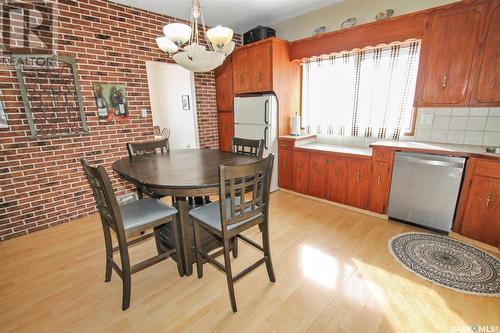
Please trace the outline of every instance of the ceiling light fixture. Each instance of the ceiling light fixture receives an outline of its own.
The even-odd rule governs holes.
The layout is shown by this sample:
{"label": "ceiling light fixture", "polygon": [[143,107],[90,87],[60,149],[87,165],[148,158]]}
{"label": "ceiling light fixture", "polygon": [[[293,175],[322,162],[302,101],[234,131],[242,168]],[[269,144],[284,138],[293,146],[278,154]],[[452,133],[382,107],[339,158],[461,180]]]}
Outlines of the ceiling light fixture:
{"label": "ceiling light fixture", "polygon": [[[229,28],[218,26],[206,30],[205,24],[201,8],[200,0],[193,0],[190,25],[179,23],[173,23],[165,25],[163,29],[164,36],[156,38],[156,42],[159,48],[170,55],[176,63],[189,70],[195,72],[205,72],[210,71],[221,65],[225,59],[235,49],[235,44],[232,40],[233,36],[233,30]],[[200,22],[205,37],[208,48],[200,44],[199,35]],[[186,42],[190,42],[186,46],[182,47]]]}

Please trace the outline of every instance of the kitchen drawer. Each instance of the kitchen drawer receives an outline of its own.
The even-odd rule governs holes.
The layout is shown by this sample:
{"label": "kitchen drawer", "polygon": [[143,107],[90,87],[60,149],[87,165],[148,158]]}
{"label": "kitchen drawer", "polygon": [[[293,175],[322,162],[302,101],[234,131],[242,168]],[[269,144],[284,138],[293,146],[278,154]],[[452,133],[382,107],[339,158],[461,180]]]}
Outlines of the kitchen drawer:
{"label": "kitchen drawer", "polygon": [[288,149],[290,150],[294,148],[294,142],[292,141],[279,141],[279,149]]}
{"label": "kitchen drawer", "polygon": [[488,160],[480,159],[478,159],[476,165],[474,172],[475,175],[487,176],[488,177],[500,178],[500,162],[496,162]]}
{"label": "kitchen drawer", "polygon": [[391,162],[393,158],[394,153],[393,150],[389,150],[379,149],[375,148],[373,151],[373,157],[375,161],[382,162]]}

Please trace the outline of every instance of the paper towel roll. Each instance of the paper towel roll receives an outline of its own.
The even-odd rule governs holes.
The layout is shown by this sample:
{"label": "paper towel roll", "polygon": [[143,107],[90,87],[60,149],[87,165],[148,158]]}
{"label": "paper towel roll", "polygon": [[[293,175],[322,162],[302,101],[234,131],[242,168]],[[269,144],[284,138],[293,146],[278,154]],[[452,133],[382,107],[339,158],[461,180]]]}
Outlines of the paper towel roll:
{"label": "paper towel roll", "polygon": [[291,135],[299,136],[301,132],[300,123],[300,116],[296,115],[291,117]]}

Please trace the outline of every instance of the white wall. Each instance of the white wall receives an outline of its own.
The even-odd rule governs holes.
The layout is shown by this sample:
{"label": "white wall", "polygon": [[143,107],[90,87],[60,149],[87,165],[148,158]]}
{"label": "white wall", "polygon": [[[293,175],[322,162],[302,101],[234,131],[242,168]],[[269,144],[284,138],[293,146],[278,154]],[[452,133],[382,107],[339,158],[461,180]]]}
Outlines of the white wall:
{"label": "white wall", "polygon": [[[178,65],[158,62],[151,62],[147,61],[146,65],[153,123],[161,128],[169,127],[171,132],[170,137],[170,145],[171,149],[197,148],[199,145],[194,88],[192,73]],[[181,99],[181,95],[190,95],[190,110],[183,110]]]}
{"label": "white wall", "polygon": [[315,28],[321,26],[325,26],[328,31],[332,31],[339,30],[342,23],[347,19],[353,17],[357,17],[357,25],[375,21],[375,17],[377,13],[385,9],[394,9],[394,16],[401,15],[457,1],[455,0],[345,0],[337,4],[277,23],[272,26],[277,32],[277,37],[291,41],[311,36]]}

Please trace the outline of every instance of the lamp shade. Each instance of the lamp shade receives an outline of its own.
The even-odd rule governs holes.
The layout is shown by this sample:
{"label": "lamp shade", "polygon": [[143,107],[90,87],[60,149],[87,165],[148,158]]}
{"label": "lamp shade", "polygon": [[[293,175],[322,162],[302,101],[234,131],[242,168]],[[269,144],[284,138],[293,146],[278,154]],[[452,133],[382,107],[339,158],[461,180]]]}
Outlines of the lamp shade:
{"label": "lamp shade", "polygon": [[191,27],[185,24],[179,23],[172,23],[164,26],[163,31],[166,37],[178,46],[179,46],[185,43],[190,39],[192,31]]}
{"label": "lamp shade", "polygon": [[177,51],[178,50],[178,46],[172,42],[169,38],[165,37],[158,37],[157,39],[156,37],[156,42],[159,48],[164,52],[171,54]]}
{"label": "lamp shade", "polygon": [[220,26],[216,26],[207,30],[206,35],[207,33],[207,37],[215,48],[221,49],[231,41],[233,37],[233,30],[229,28]]}

